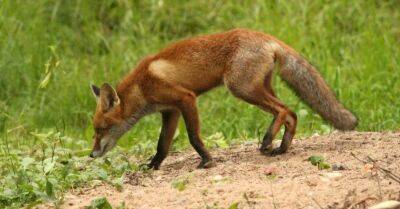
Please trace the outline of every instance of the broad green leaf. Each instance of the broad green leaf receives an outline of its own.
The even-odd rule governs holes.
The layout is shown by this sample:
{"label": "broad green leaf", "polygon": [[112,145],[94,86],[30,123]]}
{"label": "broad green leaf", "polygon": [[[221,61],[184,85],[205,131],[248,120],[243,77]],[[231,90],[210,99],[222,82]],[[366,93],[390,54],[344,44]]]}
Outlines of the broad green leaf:
{"label": "broad green leaf", "polygon": [[308,161],[310,161],[312,165],[317,166],[319,167],[317,168],[321,170],[324,169],[328,169],[330,168],[330,164],[324,161],[326,160],[321,156],[310,156],[308,159]]}
{"label": "broad green leaf", "polygon": [[321,162],[318,164],[318,168],[321,170],[325,169],[329,169],[331,167],[329,163],[325,162]]}
{"label": "broad green leaf", "polygon": [[118,191],[122,191],[124,177],[123,175],[119,178],[115,178],[117,179],[112,180],[112,184]]}
{"label": "broad green leaf", "polygon": [[324,158],[321,156],[310,156],[308,159],[308,161],[310,161],[312,165],[317,166],[318,164],[319,163],[324,161]]}
{"label": "broad green leaf", "polygon": [[56,156],[54,159],[50,158],[48,158],[43,161],[44,167],[43,169],[45,173],[46,174],[50,173],[54,168],[56,161]]}
{"label": "broad green leaf", "polygon": [[172,182],[172,186],[179,191],[182,191],[186,189],[186,185],[189,183],[187,179],[178,179]]}
{"label": "broad green leaf", "polygon": [[111,205],[110,204],[106,198],[104,197],[100,198],[98,198],[92,201],[90,205],[91,206],[85,207],[88,209],[112,209]]}
{"label": "broad green leaf", "polygon": [[30,165],[35,162],[35,159],[30,157],[26,157],[21,160],[21,166],[24,168],[22,169],[27,169],[29,166]]}
{"label": "broad green leaf", "polygon": [[99,177],[104,180],[108,178],[108,176],[106,170],[102,169],[103,168],[98,168],[96,171]]}
{"label": "broad green leaf", "polygon": [[227,208],[229,209],[238,209],[238,207],[239,203],[237,202],[235,203],[234,203]]}
{"label": "broad green leaf", "polygon": [[48,179],[46,182],[46,193],[48,197],[53,198],[54,198],[54,186]]}
{"label": "broad green leaf", "polygon": [[221,138],[215,141],[215,142],[218,147],[226,149],[227,148],[229,148],[229,144],[227,143],[225,139]]}

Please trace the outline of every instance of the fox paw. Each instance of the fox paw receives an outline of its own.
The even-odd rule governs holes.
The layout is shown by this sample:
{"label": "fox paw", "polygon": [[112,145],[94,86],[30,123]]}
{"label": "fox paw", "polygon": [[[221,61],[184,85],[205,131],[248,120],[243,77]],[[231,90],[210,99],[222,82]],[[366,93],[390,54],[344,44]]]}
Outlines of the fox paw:
{"label": "fox paw", "polygon": [[274,156],[284,154],[287,150],[288,149],[283,149],[280,147],[273,149],[270,153],[271,156]]}
{"label": "fox paw", "polygon": [[270,146],[266,148],[261,148],[259,149],[261,153],[262,154],[268,156],[273,156],[280,155],[286,152],[287,151],[286,149],[282,149],[281,147],[274,148],[271,146]]}
{"label": "fox paw", "polygon": [[146,168],[150,169],[159,170],[160,164],[161,163],[149,163],[145,165],[148,167]]}
{"label": "fox paw", "polygon": [[151,162],[147,163],[143,163],[139,165],[139,170],[145,171],[146,170],[154,169],[155,170],[159,170],[159,168],[161,164],[162,163],[157,161],[151,160]]}
{"label": "fox paw", "polygon": [[198,166],[196,167],[199,168],[208,168],[215,167],[216,165],[216,163],[212,160],[202,160]]}
{"label": "fox paw", "polygon": [[274,150],[272,145],[268,145],[270,146],[263,146],[259,148],[260,153],[265,155],[266,154],[270,154]]}

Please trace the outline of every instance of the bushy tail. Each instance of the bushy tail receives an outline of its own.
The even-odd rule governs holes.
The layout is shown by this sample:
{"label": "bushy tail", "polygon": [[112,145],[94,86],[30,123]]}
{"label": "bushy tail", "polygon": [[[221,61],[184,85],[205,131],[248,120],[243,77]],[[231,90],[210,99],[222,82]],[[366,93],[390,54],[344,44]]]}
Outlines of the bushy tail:
{"label": "bushy tail", "polygon": [[336,128],[340,130],[353,130],[358,124],[357,119],[349,110],[345,109],[343,105],[337,100],[334,94],[330,89],[319,73],[311,64],[292,49],[287,46],[283,45],[276,53],[278,61],[280,65],[280,75],[283,80],[287,82],[292,89],[313,109],[321,115],[324,119],[332,124]]}

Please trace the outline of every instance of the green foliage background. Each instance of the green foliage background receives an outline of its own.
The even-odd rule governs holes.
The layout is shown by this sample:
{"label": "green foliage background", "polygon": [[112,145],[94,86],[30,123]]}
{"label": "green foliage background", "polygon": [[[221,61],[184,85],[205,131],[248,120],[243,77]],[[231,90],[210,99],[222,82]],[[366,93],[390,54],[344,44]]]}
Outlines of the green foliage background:
{"label": "green foliage background", "polygon": [[[196,35],[223,31],[237,27],[251,28],[274,35],[300,52],[317,67],[343,103],[357,115],[360,121],[358,131],[369,131],[398,130],[400,115],[400,46],[400,2],[395,0],[305,1],[217,1],[168,1],[158,0],[140,1],[118,0],[101,1],[95,0],[38,0],[34,1],[12,0],[0,0],[0,154],[4,161],[0,163],[2,183],[11,170],[20,169],[21,159],[29,155],[38,162],[39,157],[48,157],[52,146],[67,150],[71,159],[79,153],[86,154],[91,145],[92,128],[91,118],[96,103],[89,89],[89,83],[100,84],[104,82],[115,84],[132,69],[143,56],[156,52],[171,42]],[[200,97],[199,102],[203,135],[208,145],[212,146],[212,140],[216,140],[220,146],[234,142],[261,137],[272,117],[249,105],[234,98],[222,87]],[[130,154],[153,153],[160,128],[159,114],[145,118],[119,142],[120,148]],[[274,82],[279,97],[299,115],[298,135],[309,135],[316,132],[325,133],[332,129],[325,123],[292,93],[277,77]],[[173,149],[188,147],[184,126],[181,122]],[[38,195],[30,199],[18,201],[22,203],[37,200]],[[46,187],[46,181],[42,180],[43,186],[38,186],[39,190]],[[58,138],[53,143],[49,137]]]}

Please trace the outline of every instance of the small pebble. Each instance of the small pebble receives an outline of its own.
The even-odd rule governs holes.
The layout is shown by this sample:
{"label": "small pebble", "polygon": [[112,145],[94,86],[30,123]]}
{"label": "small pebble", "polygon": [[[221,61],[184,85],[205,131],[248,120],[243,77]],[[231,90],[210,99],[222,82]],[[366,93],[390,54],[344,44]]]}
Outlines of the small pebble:
{"label": "small pebble", "polygon": [[278,168],[273,166],[269,166],[264,169],[264,174],[268,176],[271,175],[277,175],[278,173]]}
{"label": "small pebble", "polygon": [[385,201],[377,204],[369,208],[372,209],[398,209],[400,206],[400,202],[392,200],[388,200],[390,201]]}
{"label": "small pebble", "polygon": [[342,173],[336,172],[332,172],[328,173],[325,173],[321,175],[329,179],[330,180],[336,180],[340,179],[343,175]]}
{"label": "small pebble", "polygon": [[347,170],[348,170],[347,166],[340,164],[333,164],[332,167],[333,172],[334,171]]}

